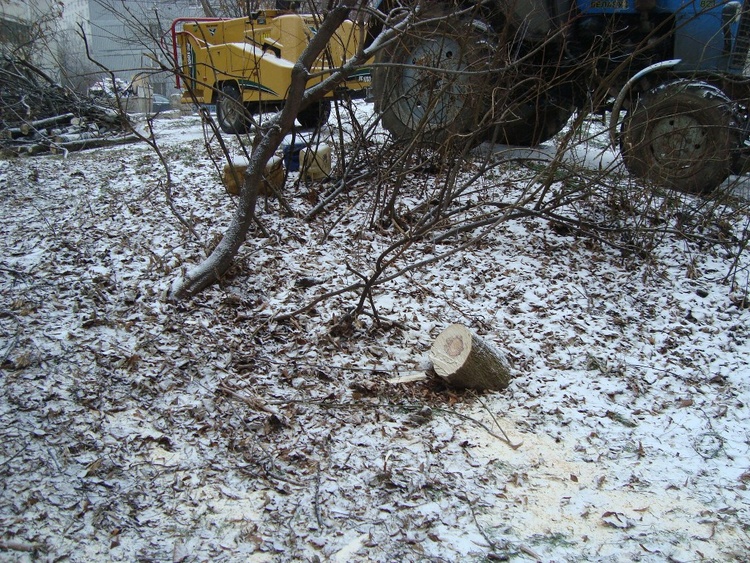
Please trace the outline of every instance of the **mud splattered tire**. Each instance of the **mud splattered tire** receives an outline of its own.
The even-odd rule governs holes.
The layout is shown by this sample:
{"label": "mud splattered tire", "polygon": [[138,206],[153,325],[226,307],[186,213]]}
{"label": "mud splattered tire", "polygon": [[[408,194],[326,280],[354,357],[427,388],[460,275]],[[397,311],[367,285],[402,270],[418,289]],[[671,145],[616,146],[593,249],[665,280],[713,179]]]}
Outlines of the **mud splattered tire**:
{"label": "mud splattered tire", "polygon": [[679,80],[658,87],[649,91],[641,97],[622,124],[621,149],[626,168],[634,175],[665,187],[691,193],[705,193],[716,189],[729,175],[732,163],[732,152],[738,141],[737,128],[734,122],[732,102],[721,90],[707,83]]}
{"label": "mud splattered tire", "polygon": [[[383,125],[396,139],[407,140],[417,137],[420,141],[440,143],[448,139],[458,140],[475,132],[483,115],[489,93],[486,88],[487,80],[481,76],[489,64],[489,51],[483,43],[481,32],[469,21],[450,15],[434,24],[418,25],[403,33],[377,55],[377,65],[373,72],[373,92],[377,108],[381,112]],[[449,13],[448,5],[436,5],[426,10],[419,18],[425,20],[439,18]]]}
{"label": "mud splattered tire", "polygon": [[245,108],[241,100],[241,93],[238,85],[234,82],[228,82],[223,84],[219,93],[216,106],[217,120],[220,127],[226,134],[241,134],[247,132],[248,124],[248,116]]}
{"label": "mud splattered tire", "polygon": [[317,129],[326,124],[331,112],[331,102],[328,100],[322,100],[312,104],[299,112],[297,116],[297,120],[302,128],[309,129],[313,128]]}

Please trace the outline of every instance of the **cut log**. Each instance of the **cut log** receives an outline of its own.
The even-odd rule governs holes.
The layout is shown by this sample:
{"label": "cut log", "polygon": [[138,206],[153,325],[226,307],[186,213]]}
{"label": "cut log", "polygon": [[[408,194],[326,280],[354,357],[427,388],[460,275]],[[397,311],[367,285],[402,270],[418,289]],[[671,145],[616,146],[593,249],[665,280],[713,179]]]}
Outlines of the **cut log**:
{"label": "cut log", "polygon": [[58,135],[53,138],[53,142],[58,145],[60,144],[86,140],[98,138],[98,134],[93,132],[79,132],[77,133],[65,133]]}
{"label": "cut log", "polygon": [[20,137],[24,136],[24,134],[20,128],[8,128],[0,131],[0,139],[6,140],[17,139]]}
{"label": "cut log", "polygon": [[512,376],[510,363],[504,354],[460,324],[453,324],[448,327],[437,337],[430,350],[429,357],[438,376],[451,386],[481,390],[503,390],[510,384]]}
{"label": "cut log", "polygon": [[17,148],[17,153],[20,157],[20,155],[31,156],[44,153],[49,151],[49,144],[45,143],[35,143],[33,144],[22,145]]}
{"label": "cut log", "polygon": [[25,135],[29,135],[32,131],[47,128],[47,127],[61,123],[69,123],[74,118],[74,114],[70,113],[64,113],[66,114],[59,115],[24,123],[20,127],[20,131]]}

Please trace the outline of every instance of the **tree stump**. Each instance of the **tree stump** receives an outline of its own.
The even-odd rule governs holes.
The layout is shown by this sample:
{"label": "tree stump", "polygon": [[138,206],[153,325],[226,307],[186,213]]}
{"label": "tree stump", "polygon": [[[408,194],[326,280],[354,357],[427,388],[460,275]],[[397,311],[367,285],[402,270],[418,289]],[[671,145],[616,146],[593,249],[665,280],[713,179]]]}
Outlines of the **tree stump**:
{"label": "tree stump", "polygon": [[512,377],[510,364],[505,355],[474,334],[466,326],[454,324],[447,327],[437,338],[430,349],[429,356],[437,375],[450,385],[456,387],[480,390],[503,390],[509,385]]}

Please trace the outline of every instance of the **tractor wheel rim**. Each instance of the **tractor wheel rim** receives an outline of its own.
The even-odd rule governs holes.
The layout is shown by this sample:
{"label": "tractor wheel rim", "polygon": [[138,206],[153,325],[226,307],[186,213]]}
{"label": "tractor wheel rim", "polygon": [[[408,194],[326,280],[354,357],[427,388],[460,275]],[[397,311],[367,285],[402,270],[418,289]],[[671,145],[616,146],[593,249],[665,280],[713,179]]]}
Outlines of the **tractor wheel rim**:
{"label": "tractor wheel rim", "polygon": [[219,101],[224,119],[225,122],[233,123],[237,123],[239,119],[241,119],[243,115],[239,108],[239,104],[236,100],[227,98],[225,97]]}
{"label": "tractor wheel rim", "polygon": [[424,126],[428,130],[442,127],[454,121],[459,114],[464,103],[467,90],[464,84],[464,78],[457,74],[464,65],[461,44],[449,37],[442,36],[422,40],[411,49],[406,59],[401,84],[403,96],[398,101],[400,113],[415,127],[426,119]]}
{"label": "tractor wheel rim", "polygon": [[661,119],[655,124],[652,130],[652,150],[655,158],[658,162],[672,166],[678,165],[682,167],[687,168],[697,163],[708,152],[710,139],[708,130],[695,118],[689,115],[673,115]]}

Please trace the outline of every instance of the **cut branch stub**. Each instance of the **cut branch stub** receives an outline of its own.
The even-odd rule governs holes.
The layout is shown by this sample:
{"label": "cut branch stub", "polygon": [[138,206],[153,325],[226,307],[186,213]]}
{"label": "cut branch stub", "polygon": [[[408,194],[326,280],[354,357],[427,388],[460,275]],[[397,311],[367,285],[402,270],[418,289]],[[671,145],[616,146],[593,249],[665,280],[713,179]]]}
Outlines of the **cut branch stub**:
{"label": "cut branch stub", "polygon": [[453,324],[448,327],[437,337],[430,350],[429,357],[438,376],[451,386],[481,390],[501,390],[507,388],[512,377],[510,364],[504,354],[474,334],[465,325]]}

